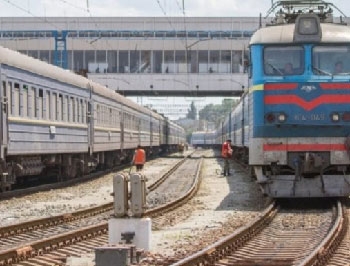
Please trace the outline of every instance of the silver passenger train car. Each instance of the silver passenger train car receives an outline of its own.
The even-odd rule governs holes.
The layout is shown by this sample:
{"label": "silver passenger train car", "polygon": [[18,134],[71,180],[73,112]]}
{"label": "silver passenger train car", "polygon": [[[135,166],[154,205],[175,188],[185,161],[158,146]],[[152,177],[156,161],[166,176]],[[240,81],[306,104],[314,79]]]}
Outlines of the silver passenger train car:
{"label": "silver passenger train car", "polygon": [[91,172],[97,168],[111,167],[131,158],[134,150],[138,144],[142,145],[148,154],[174,149],[186,140],[184,129],[160,115],[125,98],[112,90],[76,74],[0,46],[0,74],[1,82],[0,97],[1,101],[0,122],[0,162],[1,179],[0,187],[1,191],[8,190],[22,177],[40,174],[50,170],[58,172],[60,177],[67,179]]}
{"label": "silver passenger train car", "polygon": [[196,148],[199,147],[208,148],[213,146],[214,144],[215,146],[216,137],[216,133],[213,131],[196,131],[192,133],[191,138],[191,145]]}

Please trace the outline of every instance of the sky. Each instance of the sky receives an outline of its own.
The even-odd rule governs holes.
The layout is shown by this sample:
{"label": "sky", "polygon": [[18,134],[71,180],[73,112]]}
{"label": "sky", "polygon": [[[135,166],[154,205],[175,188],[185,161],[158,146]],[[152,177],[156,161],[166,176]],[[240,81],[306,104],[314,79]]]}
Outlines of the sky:
{"label": "sky", "polygon": [[[154,16],[158,17],[167,16],[196,16],[221,16],[225,17],[246,16],[258,17],[261,12],[264,17],[271,6],[271,2],[277,0],[0,0],[0,17],[72,17],[77,16],[81,17],[88,16],[100,17],[115,16],[131,17],[140,16]],[[350,0],[326,0],[337,6],[346,16],[350,16]],[[183,11],[183,2],[185,8]]]}

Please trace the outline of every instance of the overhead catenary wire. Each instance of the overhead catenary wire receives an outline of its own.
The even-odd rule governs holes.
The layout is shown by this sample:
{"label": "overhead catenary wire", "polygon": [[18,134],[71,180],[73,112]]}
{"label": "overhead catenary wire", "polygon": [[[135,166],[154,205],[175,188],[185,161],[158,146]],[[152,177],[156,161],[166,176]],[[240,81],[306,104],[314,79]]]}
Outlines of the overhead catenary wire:
{"label": "overhead catenary wire", "polygon": [[[35,18],[36,18],[45,23],[52,26],[55,30],[59,31],[66,30],[57,25],[57,24],[53,23],[45,17],[38,16],[29,10],[29,7],[25,8],[17,4],[10,0],[2,0],[2,1],[7,3],[12,6],[26,13]],[[90,17],[95,26],[96,30],[100,30],[101,32],[101,28],[98,24],[93,18],[93,16],[90,9],[89,2],[88,0],[86,2],[86,8],[83,6],[78,6],[73,4],[66,0],[57,0],[59,1],[74,8],[84,12],[85,13]],[[89,40],[85,40],[85,42],[92,46],[95,50],[96,49],[98,48],[93,44],[99,39],[101,39],[101,37],[98,38],[91,41]],[[108,41],[107,39],[106,43],[108,47],[112,48],[112,47]],[[35,38],[30,38],[33,39]]]}
{"label": "overhead catenary wire", "polygon": [[44,22],[50,24],[48,25],[52,25],[55,29],[59,30],[63,30],[61,29],[56,25],[47,20],[45,17],[40,17],[31,12],[29,9],[26,9],[16,4],[9,0],[2,0],[2,1],[7,3],[12,6],[30,15],[33,17],[37,18]]}
{"label": "overhead catenary wire", "polygon": [[168,23],[175,32],[177,31],[176,29],[169,18],[169,17],[165,9],[162,5],[159,0],[156,0],[157,3],[161,10],[168,22]]}
{"label": "overhead catenary wire", "polygon": [[88,14],[89,10],[89,1],[87,0],[86,3],[86,8],[83,8],[85,7],[75,5],[66,0],[58,0],[66,4],[67,5],[68,5],[84,12],[87,12]]}
{"label": "overhead catenary wire", "polygon": [[[185,61],[187,85],[189,89],[192,88],[191,80],[189,74],[188,64],[189,48],[190,48],[188,44],[188,36],[187,25],[185,7],[185,2],[186,1],[182,0],[182,7],[178,0],[175,0],[177,6],[181,12],[183,16],[183,24],[185,36],[184,39],[180,39],[185,49]],[[159,0],[156,0],[159,6],[168,22],[172,29],[176,32],[178,31],[174,26],[171,21],[165,9],[162,5]]]}

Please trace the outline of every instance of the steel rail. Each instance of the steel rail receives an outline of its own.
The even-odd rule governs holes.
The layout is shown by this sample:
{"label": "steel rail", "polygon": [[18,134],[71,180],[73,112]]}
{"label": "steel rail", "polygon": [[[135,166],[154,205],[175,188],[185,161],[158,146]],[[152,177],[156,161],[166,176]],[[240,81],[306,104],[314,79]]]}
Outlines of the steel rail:
{"label": "steel rail", "polygon": [[[22,233],[29,232],[33,231],[39,228],[46,228],[60,224],[63,224],[72,221],[82,219],[88,217],[94,216],[103,213],[108,212],[113,210],[113,202],[111,202],[98,206],[81,210],[71,213],[66,213],[61,215],[57,215],[29,221],[27,221],[16,224],[0,227],[0,238],[3,238],[17,235]],[[186,157],[178,162],[161,177],[153,183],[146,188],[150,191],[153,191],[161,185],[174,171],[184,163],[187,158]]]}
{"label": "steel rail", "polygon": [[[68,232],[49,237],[43,240],[38,240],[31,242],[24,246],[14,248],[0,252],[0,266],[11,265],[18,262],[26,260],[29,258],[35,257],[66,246],[88,239],[96,235],[100,235],[108,232],[108,222],[103,222],[95,225],[88,226]],[[146,214],[152,214],[152,217],[163,214],[166,212],[170,211],[191,199],[196,191],[197,191],[200,184],[200,174],[202,158],[196,170],[197,172],[192,186],[187,192],[185,196],[181,197],[181,200],[176,200],[164,205],[160,208],[157,208],[158,213],[150,209]],[[176,164],[177,169],[181,164]],[[71,215],[67,215],[68,218]]]}
{"label": "steel rail", "polygon": [[194,266],[213,265],[217,261],[241,246],[257,234],[264,228],[268,225],[275,216],[278,210],[278,209],[274,201],[264,210],[260,217],[250,222],[250,223],[234,232],[233,234],[229,235],[215,243],[200,251],[192,255],[171,265],[173,266]]}
{"label": "steel rail", "polygon": [[325,265],[340,243],[343,239],[346,233],[348,226],[348,218],[345,214],[342,204],[338,200],[337,205],[337,217],[329,233],[309,256],[306,257],[298,266],[312,266]]}
{"label": "steel rail", "polygon": [[172,210],[175,209],[181,205],[182,205],[184,200],[188,200],[193,197],[196,193],[198,191],[201,180],[201,173],[203,158],[201,158],[196,170],[196,175],[194,179],[194,181],[187,194],[165,205],[159,206],[146,211],[143,216],[144,217],[155,217],[167,211],[167,212]]}

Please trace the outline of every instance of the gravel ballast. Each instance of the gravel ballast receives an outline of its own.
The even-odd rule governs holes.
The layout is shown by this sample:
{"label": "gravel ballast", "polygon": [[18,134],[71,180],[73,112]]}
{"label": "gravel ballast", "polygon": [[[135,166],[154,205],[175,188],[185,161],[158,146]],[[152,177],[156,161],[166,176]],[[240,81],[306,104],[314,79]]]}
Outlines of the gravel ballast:
{"label": "gravel ballast", "polygon": [[[231,167],[231,176],[225,177],[220,174],[223,163],[222,159],[214,157],[214,152],[209,150],[205,152],[202,171],[202,180],[200,188],[196,196],[187,203],[183,210],[176,210],[174,216],[169,218],[165,224],[153,227],[151,243],[151,251],[146,261],[167,257],[184,257],[206,247],[223,236],[231,233],[257,217],[267,205],[269,199],[264,197],[254,180],[249,178],[242,167],[233,163]],[[113,173],[101,178],[67,188],[36,193],[28,196],[2,201],[0,207],[0,222],[2,226],[34,219],[67,213],[107,203],[112,201],[112,185]],[[143,171],[148,180],[146,184],[150,184],[163,174],[177,161],[182,158],[165,158],[147,162]]]}
{"label": "gravel ballast", "polygon": [[[269,199],[262,196],[261,192],[254,180],[248,177],[241,166],[232,163],[231,168],[236,169],[231,171],[231,175],[227,177],[220,175],[223,162],[221,158],[205,158],[202,171],[202,181],[201,186],[197,194],[190,202],[190,211],[184,212],[183,219],[179,218],[176,224],[170,222],[170,225],[158,230],[153,231],[152,238],[152,251],[157,258],[158,254],[161,257],[165,256],[174,257],[182,254],[187,255],[206,247],[210,242],[214,242],[221,236],[227,235],[256,218],[266,206],[269,201]],[[211,152],[208,157],[215,155]]]}

